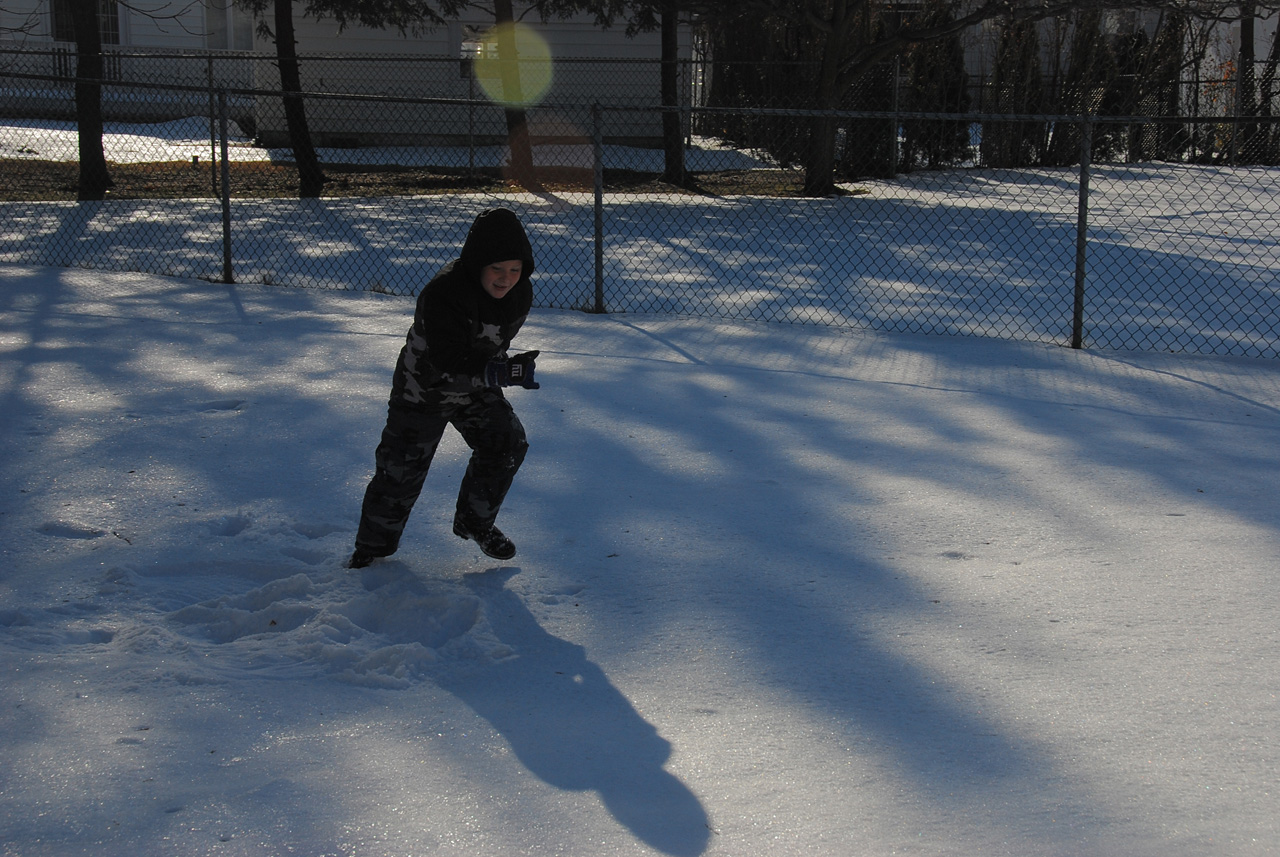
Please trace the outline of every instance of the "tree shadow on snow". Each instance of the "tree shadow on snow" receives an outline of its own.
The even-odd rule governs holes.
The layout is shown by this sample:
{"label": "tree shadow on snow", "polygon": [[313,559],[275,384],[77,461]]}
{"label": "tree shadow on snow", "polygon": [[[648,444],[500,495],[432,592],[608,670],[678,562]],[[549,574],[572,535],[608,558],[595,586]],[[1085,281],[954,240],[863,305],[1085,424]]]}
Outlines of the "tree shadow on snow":
{"label": "tree shadow on snow", "polygon": [[706,849],[710,834],[708,817],[698,798],[677,778],[662,767],[672,752],[670,744],[643,718],[597,665],[588,660],[582,647],[546,633],[518,596],[504,587],[517,568],[502,568],[466,575],[465,582],[482,602],[494,634],[515,652],[512,656],[478,671],[471,670],[443,680],[442,684],[485,719],[505,738],[521,762],[544,782],[566,791],[595,791],[614,818],[650,847],[669,855],[699,855]]}

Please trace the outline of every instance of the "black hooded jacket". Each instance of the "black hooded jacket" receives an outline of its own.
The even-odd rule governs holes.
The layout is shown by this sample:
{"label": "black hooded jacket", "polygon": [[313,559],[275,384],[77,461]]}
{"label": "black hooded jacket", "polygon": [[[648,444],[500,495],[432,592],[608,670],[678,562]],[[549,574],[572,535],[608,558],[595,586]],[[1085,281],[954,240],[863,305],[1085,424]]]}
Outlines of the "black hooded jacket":
{"label": "black hooded jacket", "polygon": [[[485,387],[484,372],[486,364],[497,355],[504,354],[530,311],[533,293],[530,277],[534,269],[532,249],[524,229],[514,212],[501,208],[486,211],[477,217],[469,231],[459,257],[445,266],[423,289],[418,298],[414,319],[395,369],[391,398],[392,403],[427,404],[438,401],[441,393],[471,393]],[[519,259],[524,264],[520,281],[502,299],[493,299],[481,286],[480,273],[488,264]]]}

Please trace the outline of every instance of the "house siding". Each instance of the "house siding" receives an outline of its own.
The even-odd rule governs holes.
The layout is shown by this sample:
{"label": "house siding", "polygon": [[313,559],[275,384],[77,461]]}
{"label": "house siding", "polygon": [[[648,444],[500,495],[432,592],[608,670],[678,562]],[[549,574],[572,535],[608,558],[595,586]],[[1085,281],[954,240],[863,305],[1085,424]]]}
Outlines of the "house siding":
{"label": "house siding", "polygon": [[[485,29],[493,22],[474,17],[450,22],[417,35],[353,26],[340,31],[335,22],[304,17],[301,4],[295,4],[295,28],[303,85],[306,91],[483,102],[484,91],[468,76],[460,54],[465,24]],[[572,19],[524,22],[545,39],[555,60],[552,89],[529,112],[531,132],[540,139],[582,135],[591,104],[646,106],[659,104],[659,41],[656,32],[627,38],[623,25],[601,30],[587,15]],[[121,6],[120,57],[108,57],[109,76],[116,80],[203,86],[209,82],[210,56],[215,60],[214,85],[277,91],[281,88],[273,44],[254,33],[248,44],[248,27],[208,21],[205,5],[183,6],[179,20],[157,19]],[[318,145],[396,145],[505,139],[505,114],[494,105],[392,104],[311,99],[308,103],[309,125]],[[0,50],[26,53],[18,64],[21,72],[65,76],[74,66],[71,45],[51,41],[47,0],[12,0],[0,12],[7,27],[30,19],[35,25],[26,32],[0,39]],[[158,121],[207,112],[208,94],[161,94],[154,89],[105,88],[104,109],[109,119],[124,121]],[[10,115],[74,116],[69,86],[53,83],[21,86],[25,92],[6,98]],[[287,138],[279,96],[258,97],[252,105],[233,104],[234,118],[268,144]],[[607,130],[609,137],[657,145],[661,126],[656,114],[646,117],[637,114]],[[138,0],[134,8],[164,8],[163,0]],[[683,56],[690,55],[691,36],[682,39]],[[222,50],[228,46],[253,48],[245,53]],[[619,66],[616,61],[630,59],[636,64]]]}
{"label": "house siding", "polygon": [[[465,26],[486,30],[493,22],[470,17],[415,36],[401,36],[398,32],[352,27],[340,32],[332,21],[296,20],[303,89],[423,99],[477,100],[482,103],[465,105],[350,102],[311,103],[308,124],[318,145],[415,145],[504,142],[507,121],[503,109],[485,101],[484,87],[470,72],[460,53]],[[583,15],[574,21],[524,22],[546,42],[553,59],[550,90],[526,112],[534,142],[553,142],[590,137],[590,107],[594,102],[610,106],[653,107],[660,104],[660,43],[656,32],[627,37],[623,26],[601,29]],[[605,131],[607,139],[642,145],[660,145],[661,117],[656,113],[615,114]],[[274,144],[287,139],[282,107],[268,100],[260,100],[256,120],[259,137]],[[277,70],[262,63],[258,88],[278,89]],[[685,33],[682,42],[682,57],[689,57],[692,37]],[[271,46],[258,43],[260,52]]]}

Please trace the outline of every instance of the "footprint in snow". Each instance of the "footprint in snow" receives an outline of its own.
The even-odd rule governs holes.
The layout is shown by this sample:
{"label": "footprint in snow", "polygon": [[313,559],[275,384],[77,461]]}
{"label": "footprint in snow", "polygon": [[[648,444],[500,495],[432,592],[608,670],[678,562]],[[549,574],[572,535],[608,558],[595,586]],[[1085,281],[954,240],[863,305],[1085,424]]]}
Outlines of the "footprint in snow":
{"label": "footprint in snow", "polygon": [[244,515],[228,515],[220,518],[211,523],[210,528],[214,535],[226,537],[234,537],[239,535],[249,528],[253,523],[252,519]]}
{"label": "footprint in snow", "polygon": [[560,604],[572,599],[587,589],[586,585],[568,585],[554,590],[541,598],[541,602],[545,605],[552,606]]}
{"label": "footprint in snow", "polygon": [[332,557],[329,552],[299,547],[288,547],[281,549],[281,553],[286,556],[297,560],[312,566],[320,565],[330,561]]}
{"label": "footprint in snow", "polygon": [[85,540],[98,538],[106,534],[106,531],[86,525],[64,521],[56,520],[47,522],[38,527],[37,531],[47,535],[60,538]]}
{"label": "footprint in snow", "polygon": [[287,578],[279,579],[239,595],[220,597],[185,607],[170,613],[169,619],[187,627],[217,644],[227,644],[248,636],[283,633],[299,628],[316,615],[318,609],[305,601],[316,589],[309,578],[300,574]]}
{"label": "footprint in snow", "polygon": [[291,525],[292,530],[299,535],[311,540],[318,540],[337,532],[347,530],[348,526],[330,523],[314,523],[298,522]]}
{"label": "footprint in snow", "polygon": [[244,399],[224,399],[207,402],[195,406],[191,409],[197,412],[220,411],[235,411],[240,410],[245,403]]}

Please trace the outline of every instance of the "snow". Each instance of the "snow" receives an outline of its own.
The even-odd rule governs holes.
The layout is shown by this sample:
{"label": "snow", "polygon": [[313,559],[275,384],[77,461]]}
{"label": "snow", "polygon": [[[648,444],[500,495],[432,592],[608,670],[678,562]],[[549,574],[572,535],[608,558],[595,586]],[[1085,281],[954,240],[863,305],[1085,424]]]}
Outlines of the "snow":
{"label": "snow", "polygon": [[451,506],[466,450],[449,435],[398,555],[357,573],[344,569],[395,358],[413,307],[410,299],[6,265],[2,295],[4,493],[0,513],[0,667],[6,679],[0,718],[0,838],[4,855],[693,854],[1264,855],[1277,847],[1280,600],[1275,589],[1280,375],[1272,361],[1071,350],[1052,346],[657,316],[537,311],[516,344],[541,349],[540,390],[511,392],[534,445],[501,520],[521,551],[507,566],[489,561],[449,532]]}
{"label": "snow", "polygon": [[[103,152],[109,163],[183,162],[220,156],[217,131],[206,117],[189,117],[158,123],[131,123],[107,122],[104,126]],[[317,148],[322,163],[365,165],[393,163],[403,166],[451,166],[498,167],[508,164],[509,147],[488,145],[468,148],[446,147],[405,147]],[[7,159],[35,159],[74,162],[78,160],[78,125],[72,121],[0,119],[0,157]],[[766,166],[767,155],[743,153],[700,140],[688,149],[688,169],[750,169]],[[535,163],[549,166],[593,168],[594,151],[586,137],[581,142],[535,146]],[[258,148],[235,122],[228,123],[228,159],[235,161],[293,162],[293,153],[287,148]],[[610,144],[602,147],[606,165],[656,172],[664,170],[663,151]]]}
{"label": "snow", "polygon": [[1182,857],[1272,855],[1280,845],[1280,596],[1274,582],[1280,548],[1280,370],[1272,360],[1067,349],[1053,345],[672,316],[536,310],[515,345],[540,349],[538,391],[510,391],[533,445],[500,521],[521,549],[514,562],[496,564],[450,533],[452,502],[467,456],[457,435],[447,435],[398,555],[359,571],[344,569],[398,351],[413,310],[410,298],[12,264],[0,264],[0,658],[0,855],[169,855],[953,855]]}
{"label": "snow", "polygon": [[[610,197],[602,212],[602,263],[607,308],[842,325],[908,333],[999,335],[1059,344],[1071,340],[1077,255],[1078,169],[1067,168],[928,172],[859,183],[848,196],[819,200],[673,194]],[[496,193],[361,199],[236,199],[231,203],[229,245],[224,244],[223,211],[214,199],[110,200],[99,203],[10,202],[3,205],[0,262],[145,271],[178,277],[221,280],[228,248],[235,282],[403,293],[416,291],[421,273],[445,263],[479,210],[497,204],[513,206],[540,237],[539,268],[543,305],[565,308],[593,307],[596,228],[592,193]],[[1092,170],[1083,335],[1088,346],[1271,357],[1279,355],[1276,291],[1280,198],[1275,169],[1176,164],[1099,165]],[[192,118],[149,126],[113,125],[103,142],[110,160],[202,157],[204,119]],[[0,155],[75,159],[75,132],[70,123],[0,122]],[[469,157],[463,149],[325,149],[324,160],[459,165]],[[607,146],[606,166],[658,170],[660,151]],[[759,166],[750,156],[710,146],[690,152],[690,165]],[[539,162],[590,165],[591,152],[554,146],[537,148]],[[241,138],[230,150],[231,159],[288,158],[282,151],[257,149]],[[476,150],[477,164],[501,164],[502,149]]]}

